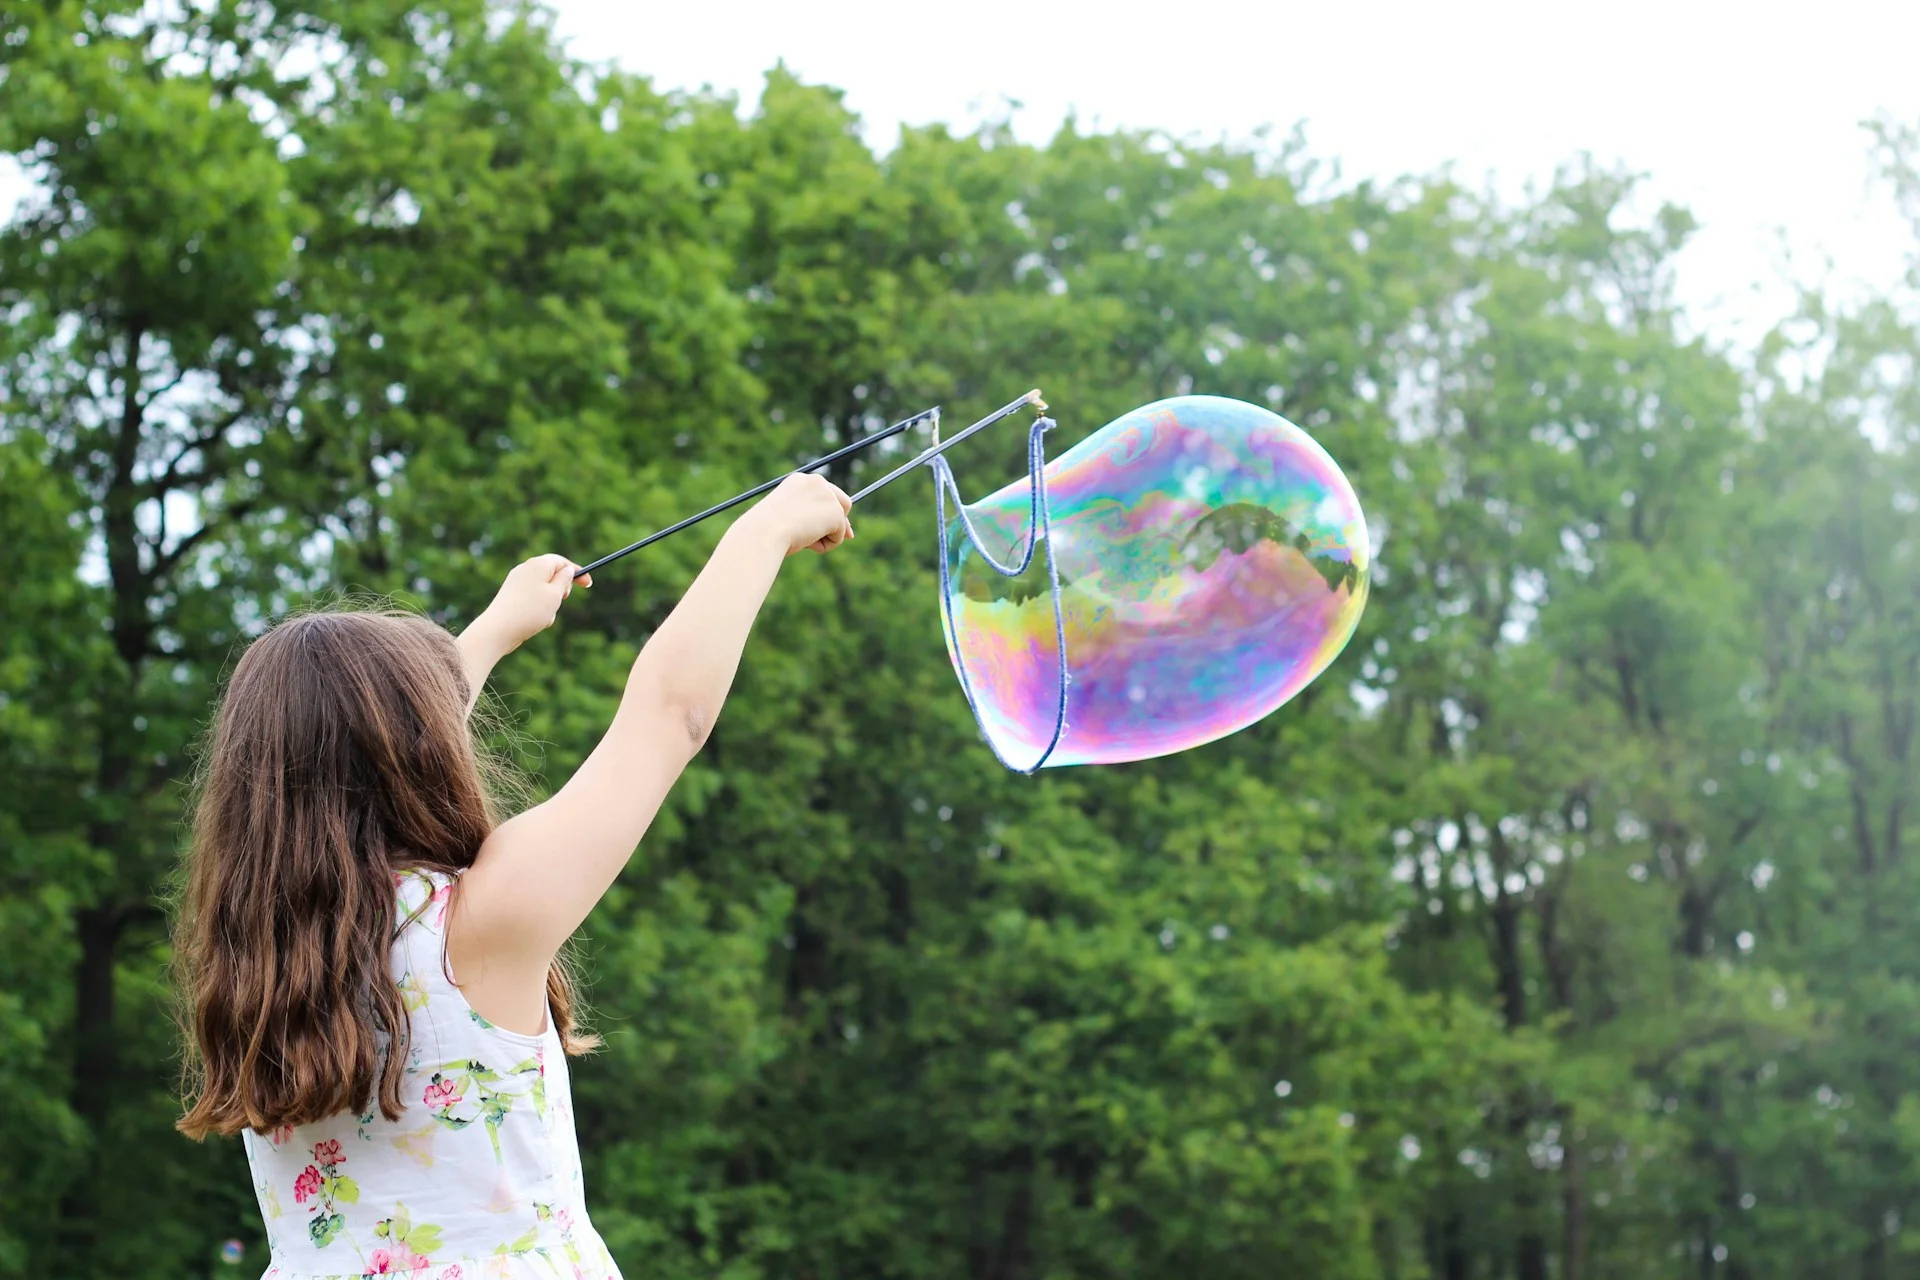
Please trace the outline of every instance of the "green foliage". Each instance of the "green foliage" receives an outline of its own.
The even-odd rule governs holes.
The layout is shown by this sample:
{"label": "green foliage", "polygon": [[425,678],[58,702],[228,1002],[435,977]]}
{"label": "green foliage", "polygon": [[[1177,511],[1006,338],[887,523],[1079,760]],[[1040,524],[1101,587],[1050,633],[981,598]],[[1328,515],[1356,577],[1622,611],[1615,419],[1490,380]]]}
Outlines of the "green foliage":
{"label": "green foliage", "polygon": [[[1915,882],[1920,332],[1905,294],[1839,313],[1815,301],[1748,363],[1688,337],[1667,288],[1684,212],[1635,221],[1617,175],[1578,169],[1520,208],[1492,206],[1437,180],[1335,190],[1298,146],[1237,148],[1066,128],[1046,147],[929,127],[876,156],[836,94],[775,71],[756,110],[564,62],[538,9],[461,0],[431,9],[199,0],[179,6],[0,0],[0,142],[40,183],[0,243],[0,513],[7,609],[0,623],[0,1095],[0,1275],[197,1277],[224,1237],[261,1238],[236,1145],[178,1139],[162,909],[193,740],[233,649],[269,617],[322,591],[397,592],[457,627],[525,553],[591,554],[931,402],[960,418],[1041,384],[1070,442],[1150,398],[1196,389],[1267,403],[1310,429],[1347,468],[1384,537],[1371,608],[1345,658],[1282,714],[1221,744],[1149,764],[1012,778],[980,744],[941,651],[925,486],[900,484],[863,511],[857,547],[783,574],[724,721],[585,932],[600,1053],[575,1071],[596,1221],[630,1271],[669,1277],[1499,1277],[1900,1275],[1911,1269],[1920,1167]],[[712,546],[706,526],[622,563],[499,676],[518,760],[540,782],[566,776],[609,718],[626,665]],[[1022,461],[1012,430],[965,453],[962,479],[996,488]],[[1919,191],[1913,132],[1877,133],[1897,195]]]}

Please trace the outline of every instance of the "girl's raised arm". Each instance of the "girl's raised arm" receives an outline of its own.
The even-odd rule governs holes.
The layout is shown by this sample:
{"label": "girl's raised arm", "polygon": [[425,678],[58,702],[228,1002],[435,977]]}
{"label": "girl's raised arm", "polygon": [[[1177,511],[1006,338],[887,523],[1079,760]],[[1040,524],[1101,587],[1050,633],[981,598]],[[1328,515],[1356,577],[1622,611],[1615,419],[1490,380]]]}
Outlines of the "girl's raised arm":
{"label": "girl's raised arm", "polygon": [[[498,1022],[483,1004],[502,1013],[510,1027],[539,1024],[548,965],[618,875],[650,824],[671,787],[706,739],[730,690],[750,629],[784,558],[801,549],[828,551],[852,535],[847,495],[817,475],[795,475],[733,525],[683,599],[638,654],[613,723],[578,771],[551,799],[499,826],[462,879],[449,939],[450,958],[471,1003]],[[557,609],[573,571],[571,565],[543,584]]]}

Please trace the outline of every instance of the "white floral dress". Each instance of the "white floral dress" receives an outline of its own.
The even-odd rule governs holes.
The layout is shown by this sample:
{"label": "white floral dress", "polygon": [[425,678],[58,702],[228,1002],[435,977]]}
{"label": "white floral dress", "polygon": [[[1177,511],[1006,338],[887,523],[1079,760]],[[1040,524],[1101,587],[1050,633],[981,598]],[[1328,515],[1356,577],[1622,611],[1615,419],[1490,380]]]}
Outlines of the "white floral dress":
{"label": "white floral dress", "polygon": [[453,880],[444,875],[413,871],[398,881],[400,932],[392,951],[392,967],[409,1012],[411,1033],[401,1119],[391,1123],[377,1110],[244,1139],[272,1256],[263,1280],[360,1280],[364,1277],[402,1276],[420,1280],[619,1280],[619,1272],[587,1217],[565,1056],[552,1024],[538,1037],[496,1027],[474,1012],[448,977],[444,930]]}

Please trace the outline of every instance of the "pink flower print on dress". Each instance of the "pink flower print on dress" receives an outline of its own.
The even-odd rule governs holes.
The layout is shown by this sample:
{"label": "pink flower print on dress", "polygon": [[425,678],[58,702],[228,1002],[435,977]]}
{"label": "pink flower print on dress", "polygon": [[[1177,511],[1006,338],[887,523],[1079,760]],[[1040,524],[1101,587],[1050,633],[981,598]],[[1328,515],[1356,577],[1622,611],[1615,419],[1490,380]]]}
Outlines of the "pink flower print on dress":
{"label": "pink flower print on dress", "polygon": [[420,1275],[431,1267],[428,1257],[415,1253],[403,1243],[392,1248],[381,1247],[374,1249],[369,1256],[367,1275]]}
{"label": "pink flower print on dress", "polygon": [[314,1162],[323,1167],[330,1167],[344,1162],[341,1146],[337,1140],[329,1139],[316,1144],[313,1149]]}
{"label": "pink flower print on dress", "polygon": [[436,1079],[426,1085],[423,1095],[423,1104],[431,1110],[443,1111],[463,1101],[464,1094],[457,1081]]}
{"label": "pink flower print on dress", "polygon": [[302,1204],[318,1195],[322,1187],[322,1179],[318,1169],[311,1164],[296,1178],[294,1185],[294,1194],[296,1203]]}

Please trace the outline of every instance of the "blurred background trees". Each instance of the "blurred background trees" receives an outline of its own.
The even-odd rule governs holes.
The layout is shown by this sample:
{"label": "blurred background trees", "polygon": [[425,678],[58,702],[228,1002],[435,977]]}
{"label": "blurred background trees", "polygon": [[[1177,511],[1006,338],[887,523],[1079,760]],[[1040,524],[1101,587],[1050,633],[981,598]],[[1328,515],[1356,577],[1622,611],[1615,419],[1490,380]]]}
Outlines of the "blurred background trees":
{"label": "blurred background trees", "polygon": [[[1437,179],[1341,187],[1298,145],[1253,150],[1067,127],[1046,146],[928,127],[875,155],[835,93],[774,72],[757,109],[568,64],[535,7],[0,0],[0,142],[37,184],[0,238],[0,760],[0,1276],[202,1277],[229,1236],[264,1254],[239,1146],[177,1137],[164,915],[195,736],[235,648],[276,613],[327,591],[393,592],[457,628],[525,553],[593,554],[931,402],[962,418],[1041,384],[1070,442],[1139,403],[1193,389],[1266,403],[1313,432],[1350,473],[1382,537],[1373,607],[1343,659],[1287,711],[1221,744],[1151,764],[1013,778],[979,744],[939,643],[926,487],[900,484],[864,514],[856,549],[785,573],[716,737],[587,931],[593,1001],[609,1046],[576,1073],[596,1218],[630,1274],[669,1277],[1173,1277],[1891,1277],[1913,1273],[1920,1180],[1920,884],[1915,881],[1920,640],[1920,276],[1845,309],[1816,298],[1752,354],[1691,337],[1669,286],[1687,214],[1632,215],[1627,177],[1577,166],[1531,202],[1504,205]],[[499,675],[517,759],[537,779],[563,778],[606,723],[628,661],[712,545],[707,527],[625,561]],[[1920,218],[1920,135],[1889,125],[1876,134],[1892,192]],[[1017,474],[1019,432],[984,440],[958,463],[977,493]]]}

